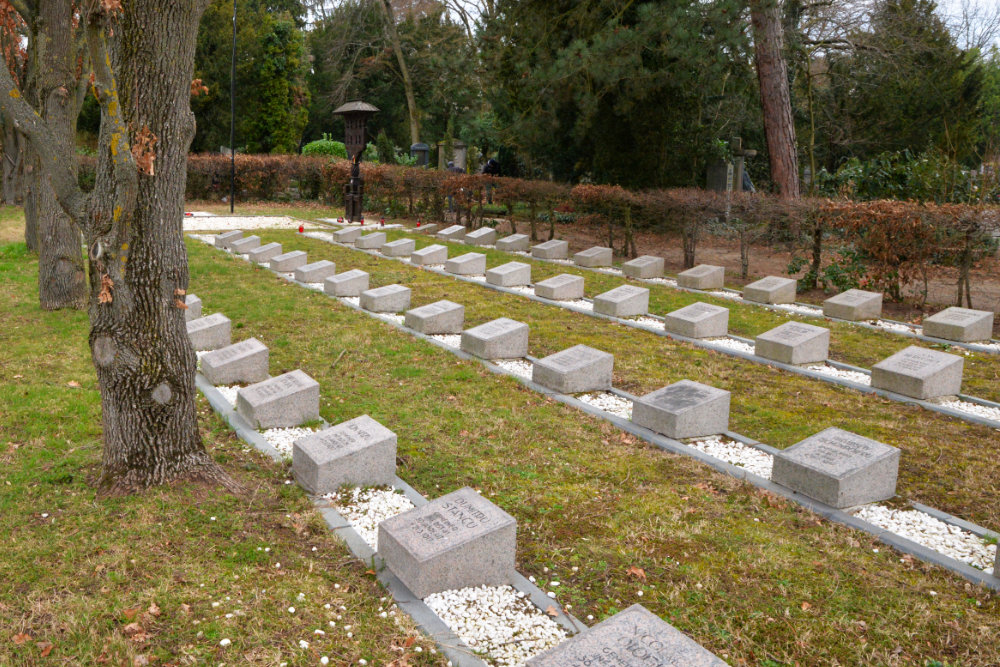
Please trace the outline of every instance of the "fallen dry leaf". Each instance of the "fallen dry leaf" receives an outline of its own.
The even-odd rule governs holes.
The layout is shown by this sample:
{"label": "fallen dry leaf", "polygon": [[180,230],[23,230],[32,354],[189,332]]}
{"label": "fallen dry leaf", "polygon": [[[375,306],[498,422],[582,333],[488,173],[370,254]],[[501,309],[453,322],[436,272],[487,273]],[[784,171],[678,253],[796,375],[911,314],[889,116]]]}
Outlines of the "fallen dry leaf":
{"label": "fallen dry leaf", "polygon": [[635,577],[641,581],[646,582],[646,575],[643,569],[636,566],[632,566],[627,570],[627,574]]}
{"label": "fallen dry leaf", "polygon": [[147,610],[149,614],[155,617],[160,615],[161,611],[159,607],[155,603],[151,603]]}
{"label": "fallen dry leaf", "polygon": [[187,603],[183,603],[180,605],[180,609],[181,613],[186,614],[184,615],[190,614],[190,605],[186,604]]}
{"label": "fallen dry leaf", "polygon": [[139,611],[139,608],[128,608],[122,611],[124,618],[128,621],[133,621],[136,617]]}
{"label": "fallen dry leaf", "polygon": [[15,645],[20,645],[32,639],[30,635],[26,633],[20,633],[13,636],[12,640]]}
{"label": "fallen dry leaf", "polygon": [[54,647],[53,643],[43,641],[41,642],[37,642],[36,646],[41,649],[41,657],[48,657],[52,651]]}
{"label": "fallen dry leaf", "polygon": [[809,602],[803,601],[801,604],[801,608],[804,612],[805,611],[809,610],[812,606]]}
{"label": "fallen dry leaf", "polygon": [[133,637],[138,634],[139,634],[145,631],[139,623],[134,622],[126,625],[123,630],[127,637]]}
{"label": "fallen dry leaf", "polygon": [[559,616],[559,612],[553,605],[549,605],[546,610],[546,614],[554,618]]}
{"label": "fallen dry leaf", "polygon": [[80,388],[81,386],[79,382],[75,381],[69,381],[66,385],[72,388]]}

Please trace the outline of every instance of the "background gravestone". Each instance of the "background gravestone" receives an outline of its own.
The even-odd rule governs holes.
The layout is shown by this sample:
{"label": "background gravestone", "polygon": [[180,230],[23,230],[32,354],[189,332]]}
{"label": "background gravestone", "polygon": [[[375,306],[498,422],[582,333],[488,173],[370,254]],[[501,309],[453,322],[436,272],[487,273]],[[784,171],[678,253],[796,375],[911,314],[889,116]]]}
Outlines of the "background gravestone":
{"label": "background gravestone", "polygon": [[336,266],[334,262],[327,260],[321,260],[316,262],[304,265],[295,269],[294,274],[295,280],[305,283],[321,283],[327,278],[333,276],[336,272]]}
{"label": "background gravestone", "polygon": [[724,286],[724,277],[725,269],[721,266],[703,264],[694,267],[678,274],[677,279],[678,286],[685,288],[702,290],[719,289]]}
{"label": "background gravestone", "polygon": [[231,320],[221,313],[215,313],[211,315],[191,320],[186,322],[186,328],[192,347],[195,351],[213,350],[231,344]]}
{"label": "background gravestone", "polygon": [[523,234],[511,234],[496,241],[495,245],[498,250],[509,252],[523,252],[528,250],[530,246],[530,236]]}
{"label": "background gravestone", "polygon": [[531,265],[526,263],[518,262],[509,262],[486,271],[486,283],[504,287],[523,286],[530,284],[531,280]]}
{"label": "background gravestone", "polygon": [[531,255],[536,258],[543,259],[566,259],[568,255],[568,251],[569,247],[566,241],[554,239],[537,245],[531,248]]}
{"label": "background gravestone", "polygon": [[463,351],[483,359],[496,359],[519,358],[527,355],[528,347],[529,329],[528,325],[508,318],[500,318],[467,330],[463,332],[460,346]]}
{"label": "background gravestone", "polygon": [[282,247],[280,243],[273,242],[265,245],[254,248],[250,250],[246,253],[250,261],[261,264],[269,263],[271,259],[282,253]]}
{"label": "background gravestone", "polygon": [[910,346],[875,365],[872,370],[871,386],[914,398],[927,399],[960,394],[964,362],[963,357],[915,346]]}
{"label": "background gravestone", "polygon": [[438,225],[434,223],[424,223],[420,224],[411,231],[419,232],[427,234],[435,233],[437,231]]}
{"label": "background gravestone", "polygon": [[461,225],[452,225],[438,232],[436,236],[442,240],[453,241],[460,241],[464,239],[466,234],[466,228]]}
{"label": "background gravestone", "polygon": [[185,311],[185,320],[188,321],[202,317],[202,302],[200,298],[193,294],[187,294],[185,297],[185,304],[187,308]]}
{"label": "background gravestone", "polygon": [[459,275],[481,275],[485,273],[486,269],[486,262],[487,258],[485,254],[477,253],[465,253],[465,254],[449,259],[445,262],[445,271],[452,274]]}
{"label": "background gravestone", "polygon": [[251,250],[260,247],[261,241],[259,236],[254,235],[234,241],[229,245],[229,249],[236,254],[247,254]]}
{"label": "background gravestone", "polygon": [[822,362],[827,360],[830,337],[829,329],[799,322],[788,322],[757,336],[755,343],[755,354],[766,359],[788,364],[798,365]]}
{"label": "background gravestone", "polygon": [[361,236],[363,232],[363,227],[354,227],[352,228],[345,228],[333,232],[333,239],[337,242],[345,244],[354,244]]}
{"label": "background gravestone", "polygon": [[270,269],[279,272],[291,272],[307,263],[307,253],[302,251],[291,251],[286,253],[275,256],[270,261]]}
{"label": "background gravestone", "polygon": [[666,331],[691,338],[703,338],[722,337],[727,336],[729,309],[717,305],[700,302],[696,302],[668,314],[664,316],[664,327]]}
{"label": "background gravestone", "polygon": [[376,232],[358,238],[355,242],[355,247],[359,249],[380,249],[386,242],[386,234],[383,232]]}
{"label": "background gravestone", "polygon": [[956,307],[951,307],[923,320],[923,335],[949,340],[964,342],[986,341],[991,339],[994,319],[994,314],[989,311],[981,311]]}
{"label": "background gravestone", "polygon": [[795,299],[797,284],[796,280],[775,276],[769,276],[745,286],[742,295],[743,299],[750,301],[767,304],[780,304],[793,303]]}
{"label": "background gravestone", "polygon": [[319,384],[300,369],[288,373],[239,389],[237,394],[236,411],[256,429],[283,428],[294,427],[319,418]]}
{"label": "background gravestone", "polygon": [[613,259],[613,250],[609,247],[593,247],[588,249],[574,254],[573,260],[576,265],[589,268],[611,266]]}
{"label": "background gravestone", "polygon": [[389,257],[401,257],[410,256],[415,249],[415,240],[407,238],[403,238],[384,244],[381,249],[382,254]]}
{"label": "background gravestone", "polygon": [[536,283],[534,287],[536,296],[553,300],[575,300],[583,298],[585,281],[583,277],[570,274],[561,274]]}
{"label": "background gravestone", "polygon": [[482,246],[491,245],[495,244],[497,235],[495,229],[488,227],[482,227],[466,234],[463,241],[468,244]]}
{"label": "background gravestone", "polygon": [[622,268],[624,275],[632,278],[641,279],[659,278],[663,276],[665,267],[665,262],[664,258],[655,256],[643,255],[627,262],[623,263]]}
{"label": "background gravestone", "polygon": [[515,571],[516,522],[514,518],[470,488],[466,487],[434,500],[423,506],[382,521],[378,529],[379,554],[390,571],[398,577],[418,599],[441,591],[481,585],[495,586],[510,583]]}
{"label": "background gravestone", "polygon": [[369,273],[360,270],[354,269],[327,278],[324,282],[324,290],[326,294],[339,297],[357,297],[369,288]]}
{"label": "background gravestone", "polygon": [[201,372],[208,381],[215,386],[242,383],[255,383],[265,381],[269,376],[269,349],[254,337],[240,342],[208,352],[201,358]]}
{"label": "background gravestone", "polygon": [[397,435],[367,415],[364,415],[297,439],[293,446],[293,470],[296,478],[305,489],[315,495],[334,493],[343,485],[366,486],[390,485],[394,482],[396,467]]}
{"label": "background gravestone", "polygon": [[638,398],[633,403],[632,422],[671,438],[680,439],[699,437],[724,433],[728,428],[730,405],[730,392],[689,380],[683,380]]}
{"label": "background gravestone", "polygon": [[231,243],[243,238],[243,232],[240,230],[233,230],[215,235],[214,240],[214,247],[222,249],[228,249]]}
{"label": "background gravestone", "polygon": [[443,264],[447,261],[448,255],[448,250],[446,246],[438,244],[433,244],[412,252],[410,256],[410,262],[415,265],[422,266]]}
{"label": "background gravestone", "polygon": [[882,293],[866,291],[858,289],[851,289],[825,300],[823,304],[823,316],[851,321],[860,321],[881,318],[883,297]]}
{"label": "background gravestone", "polygon": [[440,334],[456,334],[461,333],[464,322],[465,306],[446,300],[442,300],[407,311],[405,315],[405,325],[414,330],[427,335]]}
{"label": "background gravestone", "polygon": [[613,355],[584,345],[577,345],[535,361],[532,368],[532,381],[565,394],[569,394],[590,391],[598,391],[610,389],[612,384]]}
{"label": "background gravestone", "polygon": [[411,290],[401,285],[394,284],[363,291],[360,296],[360,307],[371,312],[383,312],[394,313],[408,309],[410,304]]}
{"label": "background gravestone", "polygon": [[837,508],[842,508],[880,501],[893,497],[895,493],[900,453],[899,449],[838,428],[828,428],[774,455],[772,481]]}
{"label": "background gravestone", "polygon": [[649,289],[631,285],[622,285],[618,287],[596,296],[593,300],[593,308],[596,313],[617,317],[632,317],[646,314],[648,310],[649,298],[650,293]]}

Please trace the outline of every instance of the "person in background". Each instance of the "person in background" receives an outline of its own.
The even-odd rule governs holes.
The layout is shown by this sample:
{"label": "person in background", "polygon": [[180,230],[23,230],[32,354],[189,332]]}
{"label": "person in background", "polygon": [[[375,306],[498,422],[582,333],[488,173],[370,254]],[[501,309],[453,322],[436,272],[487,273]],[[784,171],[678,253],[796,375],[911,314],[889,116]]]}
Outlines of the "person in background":
{"label": "person in background", "polygon": [[[490,158],[482,165],[481,173],[485,175],[496,176],[500,176],[500,166],[496,159]],[[487,203],[492,205],[492,193],[493,187],[492,183],[486,183],[486,189]]]}

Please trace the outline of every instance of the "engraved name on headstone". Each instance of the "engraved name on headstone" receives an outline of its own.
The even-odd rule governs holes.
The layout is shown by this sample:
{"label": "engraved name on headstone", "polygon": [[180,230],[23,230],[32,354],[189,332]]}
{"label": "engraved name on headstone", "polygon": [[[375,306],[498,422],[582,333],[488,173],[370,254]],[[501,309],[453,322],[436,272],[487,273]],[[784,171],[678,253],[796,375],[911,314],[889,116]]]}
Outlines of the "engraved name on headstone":
{"label": "engraved name on headstone", "polygon": [[293,446],[293,470],[298,481],[310,492],[317,495],[336,492],[342,485],[349,484],[359,486],[391,485],[395,479],[397,435],[366,414],[296,440]]}

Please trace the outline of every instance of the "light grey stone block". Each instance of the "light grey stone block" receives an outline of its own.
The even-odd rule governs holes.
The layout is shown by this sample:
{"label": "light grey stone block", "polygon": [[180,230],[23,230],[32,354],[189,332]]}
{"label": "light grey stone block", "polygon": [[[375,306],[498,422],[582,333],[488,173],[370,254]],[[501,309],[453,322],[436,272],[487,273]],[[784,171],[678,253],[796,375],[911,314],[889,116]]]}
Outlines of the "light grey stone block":
{"label": "light grey stone block", "polygon": [[423,223],[415,227],[416,231],[428,234],[431,234],[436,232],[438,228],[438,225],[433,223]]}
{"label": "light grey stone block", "polygon": [[293,444],[292,465],[296,480],[310,493],[317,495],[337,492],[342,485],[367,486],[391,485],[395,479],[396,465],[397,435],[367,415],[363,415],[298,439]]}
{"label": "light grey stone block", "polygon": [[248,254],[250,250],[260,247],[261,243],[260,237],[255,235],[242,238],[238,240],[234,241],[229,244],[229,249],[236,254]]}
{"label": "light grey stone block", "polygon": [[774,455],[772,481],[836,508],[845,508],[892,498],[895,493],[900,453],[899,449],[838,428],[828,428]]}
{"label": "light grey stone block", "polygon": [[725,267],[720,266],[701,264],[678,274],[677,279],[678,286],[685,288],[702,290],[719,289],[724,286]]}
{"label": "light grey stone block", "polygon": [[525,663],[527,667],[581,667],[593,665],[612,667],[726,667],[726,663],[693,640],[640,605],[636,604],[546,651],[531,658]]}
{"label": "light grey stone block", "polygon": [[465,253],[465,254],[449,259],[445,262],[445,271],[457,275],[481,275],[485,273],[486,269],[486,262],[487,258],[485,254],[477,253]]}
{"label": "light grey stone block", "polygon": [[281,272],[294,272],[294,270],[303,266],[307,263],[307,253],[303,251],[290,251],[271,258],[270,263],[271,270]]}
{"label": "light grey stone block", "polygon": [[384,244],[381,249],[381,253],[389,257],[405,257],[410,255],[415,249],[415,240],[407,238],[403,238]]}
{"label": "light grey stone block", "polygon": [[613,259],[613,250],[608,247],[593,247],[588,249],[574,254],[573,259],[574,263],[578,266],[591,268],[596,267],[602,267],[611,266]]}
{"label": "light grey stone block", "polygon": [[594,312],[615,317],[632,317],[647,314],[650,294],[649,289],[631,285],[623,285],[596,296],[593,300]]}
{"label": "light grey stone block", "polygon": [[246,340],[214,350],[201,357],[201,371],[205,378],[214,385],[249,384],[261,382],[269,378],[269,349],[254,337]]}
{"label": "light grey stone block", "polygon": [[825,361],[828,357],[830,334],[829,329],[799,322],[787,322],[756,337],[755,344],[755,354],[763,358],[787,364],[800,365]]}
{"label": "light grey stone block", "polygon": [[567,259],[569,249],[568,242],[561,240],[554,239],[549,241],[536,245],[531,248],[531,255],[536,258],[543,259]]}
{"label": "light grey stone block", "polygon": [[196,351],[214,350],[229,345],[231,341],[231,320],[220,312],[207,316],[186,321],[186,328],[192,347]]}
{"label": "light grey stone block", "polygon": [[442,300],[407,311],[405,315],[405,326],[427,335],[438,334],[461,334],[464,323],[465,306],[446,300]]}
{"label": "light grey stone block", "polygon": [[881,318],[883,297],[882,293],[851,289],[824,300],[823,305],[823,316],[851,321],[859,321]]}
{"label": "light grey stone block", "polygon": [[294,270],[294,274],[295,280],[305,283],[321,283],[328,277],[335,275],[336,271],[336,266],[334,262],[327,260],[321,260],[316,262],[304,265]]}
{"label": "light grey stone block", "polygon": [[485,585],[494,586],[510,583],[515,571],[516,520],[508,514],[470,488],[466,487],[434,500],[423,506],[385,520],[379,524],[378,535],[379,553],[388,569],[400,579],[418,599],[446,590]]}
{"label": "light grey stone block", "polygon": [[532,381],[565,394],[611,389],[612,382],[613,355],[584,345],[577,345],[533,362]]}
{"label": "light grey stone block", "polygon": [[572,300],[584,298],[584,277],[570,274],[561,274],[537,283],[534,287],[536,296],[554,300]]}
{"label": "light grey stone block", "polygon": [[529,285],[531,281],[531,265],[520,262],[509,262],[486,271],[486,281],[490,284],[505,287],[520,286]]}
{"label": "light grey stone block", "polygon": [[301,370],[295,370],[240,389],[237,394],[236,411],[256,429],[283,428],[294,427],[319,418],[319,384],[313,379]]}
{"label": "light grey stone block", "polygon": [[355,242],[355,247],[361,249],[380,249],[386,242],[386,234],[383,232],[375,232],[364,236],[360,236]]}
{"label": "light grey stone block", "polygon": [[710,338],[727,336],[728,326],[729,309],[717,305],[700,302],[696,302],[665,315],[664,320],[665,331],[692,338]]}
{"label": "light grey stone block", "polygon": [[262,246],[259,246],[250,250],[246,253],[249,260],[256,263],[265,264],[269,263],[272,258],[282,254],[282,247],[280,243],[273,242]]}
{"label": "light grey stone block", "polygon": [[463,225],[452,225],[436,233],[437,238],[448,241],[461,241],[465,238],[467,230]]}
{"label": "light grey stone block", "polygon": [[347,227],[333,232],[333,239],[339,243],[348,244],[354,244],[361,236],[364,231],[362,227]]}
{"label": "light grey stone block", "polygon": [[927,399],[960,394],[964,362],[964,357],[915,346],[910,346],[873,366],[871,380],[872,387],[919,399]]}
{"label": "light grey stone block", "polygon": [[778,304],[793,303],[796,296],[796,280],[777,276],[768,276],[745,286],[742,295],[745,300],[768,304]]}
{"label": "light grey stone block", "polygon": [[185,311],[185,320],[188,321],[197,319],[202,317],[202,302],[200,298],[193,294],[187,294],[185,297],[185,304],[187,308]]}
{"label": "light grey stone block", "polygon": [[446,246],[438,244],[433,244],[412,252],[410,256],[410,263],[422,266],[443,264],[447,261],[448,251]]}
{"label": "light grey stone block", "polygon": [[214,246],[217,248],[229,249],[231,243],[240,239],[243,238],[243,231],[239,230],[233,230],[215,235],[214,240]]}
{"label": "light grey stone block", "polygon": [[689,380],[683,380],[645,395],[634,401],[632,419],[634,423],[674,439],[681,439],[720,434],[728,430],[730,403],[730,392]]}
{"label": "light grey stone block", "polygon": [[369,273],[360,270],[354,269],[331,276],[324,281],[324,290],[326,294],[339,297],[357,297],[369,287]]}
{"label": "light grey stone block", "polygon": [[994,314],[989,311],[982,311],[956,307],[951,307],[923,320],[923,335],[949,340],[964,342],[985,341],[991,339],[993,330]]}
{"label": "light grey stone block", "polygon": [[643,255],[622,264],[622,270],[625,276],[638,279],[646,279],[662,277],[664,273],[665,263],[664,258],[655,256]]}
{"label": "light grey stone block", "polygon": [[506,318],[500,318],[462,332],[460,347],[463,351],[484,359],[495,359],[520,358],[527,355],[528,347],[529,328],[527,324]]}
{"label": "light grey stone block", "polygon": [[482,246],[491,245],[495,244],[497,236],[495,229],[488,227],[483,227],[469,232],[464,236],[464,242],[468,244]]}
{"label": "light grey stone block", "polygon": [[510,252],[523,252],[528,250],[530,246],[530,237],[525,234],[512,234],[496,240],[495,246],[499,250]]}
{"label": "light grey stone block", "polygon": [[395,313],[408,309],[410,304],[411,290],[401,285],[393,284],[364,291],[360,295],[360,308],[374,312],[382,312]]}

